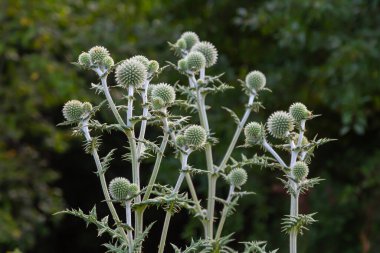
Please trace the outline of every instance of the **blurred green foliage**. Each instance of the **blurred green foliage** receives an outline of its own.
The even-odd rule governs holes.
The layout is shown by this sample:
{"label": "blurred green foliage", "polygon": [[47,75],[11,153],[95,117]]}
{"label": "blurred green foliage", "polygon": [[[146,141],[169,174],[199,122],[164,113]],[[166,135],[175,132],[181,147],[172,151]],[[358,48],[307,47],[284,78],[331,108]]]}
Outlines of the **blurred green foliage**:
{"label": "blurred green foliage", "polygon": [[[226,81],[237,86],[236,78],[242,78],[249,70],[258,69],[267,74],[268,86],[274,91],[259,98],[267,108],[254,116],[255,120],[264,120],[272,110],[285,109],[294,101],[304,102],[315,113],[324,115],[310,122],[307,135],[312,137],[316,134],[340,140],[317,151],[310,173],[328,179],[301,201],[301,212],[318,212],[318,223],[300,239],[300,252],[380,252],[380,213],[378,205],[380,198],[380,118],[380,75],[379,71],[380,53],[380,2],[366,0],[270,0],[264,1],[192,0],[96,1],[74,0],[57,1],[17,0],[0,1],[0,37],[0,130],[0,252],[18,247],[23,251],[38,252],[81,252],[86,251],[103,252],[103,248],[95,246],[96,235],[84,236],[84,230],[72,230],[74,220],[64,218],[65,222],[55,223],[50,214],[62,208],[63,200],[58,185],[63,187],[63,194],[69,206],[89,208],[88,199],[97,197],[74,193],[83,187],[83,176],[91,173],[82,168],[92,168],[92,161],[85,156],[72,156],[80,144],[72,141],[69,132],[55,127],[61,120],[61,105],[68,99],[99,101],[88,88],[94,76],[80,71],[70,64],[82,52],[97,44],[107,47],[117,61],[135,54],[143,54],[164,64],[166,60],[175,61],[165,42],[174,41],[184,30],[194,30],[204,40],[212,41],[221,53],[218,65],[211,71],[215,73],[224,72]],[[250,182],[246,190],[256,191],[257,195],[242,200],[238,212],[227,221],[226,233],[236,231],[240,241],[268,240],[271,248],[280,248],[286,252],[287,237],[280,233],[280,218],[288,209],[288,202],[275,172],[252,169],[249,173]],[[238,88],[230,93],[208,99],[209,103],[215,105],[210,112],[211,125],[217,136],[232,136],[234,129],[223,124],[229,115],[216,105],[228,106],[241,115],[245,99]],[[197,223],[188,222],[181,239],[189,239],[200,228]],[[169,165],[162,182],[173,183],[175,174],[170,160],[165,162]],[[160,79],[174,82],[181,77],[173,71],[166,71]],[[227,146],[221,146],[215,152],[216,159],[220,159]],[[205,190],[204,179],[196,178],[197,188]],[[120,139],[107,137],[109,144],[120,145]],[[97,190],[97,181],[88,179],[85,183]],[[227,189],[222,183],[217,192],[223,197]],[[84,245],[82,250],[73,242],[68,246],[71,237]],[[174,222],[186,219],[181,214],[174,217]],[[181,240],[173,230],[169,235],[175,240]],[[156,242],[145,249],[156,249]],[[220,139],[227,145],[229,138]],[[152,216],[162,215],[153,210]],[[74,158],[83,162],[73,164]],[[125,166],[122,162],[113,167]],[[149,237],[155,242],[156,235]],[[56,181],[61,173],[63,179]],[[100,116],[108,119],[107,113]],[[53,245],[57,242],[66,246]]]}

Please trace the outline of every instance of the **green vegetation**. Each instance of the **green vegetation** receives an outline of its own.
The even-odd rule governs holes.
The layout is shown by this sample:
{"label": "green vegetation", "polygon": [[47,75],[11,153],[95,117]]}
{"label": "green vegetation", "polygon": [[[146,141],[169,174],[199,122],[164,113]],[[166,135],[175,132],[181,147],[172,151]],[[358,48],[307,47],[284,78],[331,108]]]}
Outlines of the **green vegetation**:
{"label": "green vegetation", "polygon": [[[174,59],[167,50],[166,40],[174,41],[185,30],[194,30],[203,38],[214,43],[221,53],[214,72],[226,71],[223,79],[232,83],[239,76],[244,76],[252,67],[262,70],[268,78],[267,85],[276,92],[261,98],[265,103],[266,109],[263,114],[286,107],[293,101],[300,101],[316,112],[324,114],[308,130],[312,137],[318,127],[321,136],[340,138],[338,142],[320,149],[310,169],[311,176],[318,175],[326,179],[313,193],[300,200],[301,210],[319,210],[313,230],[302,237],[300,252],[343,252],[348,253],[380,251],[380,214],[378,204],[380,186],[380,118],[380,76],[378,64],[380,57],[380,34],[379,1],[314,0],[218,1],[153,0],[135,1],[71,1],[1,0],[0,57],[0,187],[0,251],[12,250],[17,247],[24,251],[39,252],[75,252],[73,248],[53,243],[63,244],[63,240],[72,240],[78,253],[92,246],[91,252],[103,252],[103,248],[97,246],[78,229],[69,234],[68,230],[75,227],[74,219],[66,219],[62,222],[52,220],[50,214],[62,208],[64,199],[72,206],[78,206],[89,212],[90,204],[67,196],[74,196],[67,188],[81,185],[83,178],[71,178],[72,171],[90,170],[91,159],[77,158],[84,161],[78,168],[70,168],[68,157],[76,152],[70,150],[81,145],[78,139],[73,139],[69,132],[55,127],[62,120],[61,105],[69,99],[94,100],[87,91],[90,79],[68,63],[84,49],[101,44],[117,55],[130,56],[140,52],[154,59]],[[256,195],[242,202],[239,207],[241,214],[233,216],[226,224],[224,232],[242,231],[235,236],[242,240],[267,239],[272,247],[286,248],[286,237],[280,235],[280,218],[274,213],[285,213],[288,207],[282,201],[284,192],[280,182],[273,181],[272,173],[254,169],[248,170],[250,184],[246,183],[247,191],[256,191]],[[226,96],[217,96],[209,103],[222,102],[242,116],[241,101],[237,90]],[[210,121],[220,123],[215,130],[218,135],[232,136],[234,130],[223,124],[227,113],[216,109],[210,115]],[[170,234],[175,240],[188,239],[199,229],[198,224],[188,223],[182,235]],[[172,182],[175,176],[168,174],[158,180]],[[96,176],[86,183],[97,185]],[[179,77],[174,75],[167,79],[174,83]],[[180,216],[175,222],[185,223]],[[76,198],[86,198],[79,193]],[[108,140],[117,143],[118,138]],[[222,153],[226,147],[216,151]]]}

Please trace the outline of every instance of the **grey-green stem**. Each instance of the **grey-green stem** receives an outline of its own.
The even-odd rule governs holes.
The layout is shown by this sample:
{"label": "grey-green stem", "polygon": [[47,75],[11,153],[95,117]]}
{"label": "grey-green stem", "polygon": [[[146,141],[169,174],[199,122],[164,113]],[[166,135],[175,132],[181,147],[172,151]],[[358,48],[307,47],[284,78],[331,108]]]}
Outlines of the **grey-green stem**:
{"label": "grey-green stem", "polygon": [[222,232],[225,222],[228,212],[228,206],[231,202],[234,192],[235,187],[232,185],[231,184],[229,191],[228,197],[227,197],[225,205],[223,209],[222,214],[217,230],[215,237],[215,240],[219,240],[221,236]]}
{"label": "grey-green stem", "polygon": [[[111,198],[109,194],[108,188],[103,170],[99,156],[96,149],[93,149],[91,152],[96,165],[104,197],[106,201],[108,207],[111,213],[111,215],[118,227],[121,223],[120,219],[112,202]],[[88,125],[88,119],[81,123],[83,123],[82,127],[82,131],[84,134],[85,138],[88,142],[92,141],[92,138],[89,132]],[[123,228],[119,227],[119,230],[123,237],[127,240],[127,235],[124,230]]]}
{"label": "grey-green stem", "polygon": [[[187,153],[181,155],[181,171],[178,178],[174,189],[173,190],[172,196],[173,196],[178,193],[181,185],[187,173],[186,170],[189,153]],[[163,253],[165,248],[166,240],[167,235],[170,222],[172,216],[172,212],[167,210],[166,214],[162,231],[159,246],[158,253]]]}

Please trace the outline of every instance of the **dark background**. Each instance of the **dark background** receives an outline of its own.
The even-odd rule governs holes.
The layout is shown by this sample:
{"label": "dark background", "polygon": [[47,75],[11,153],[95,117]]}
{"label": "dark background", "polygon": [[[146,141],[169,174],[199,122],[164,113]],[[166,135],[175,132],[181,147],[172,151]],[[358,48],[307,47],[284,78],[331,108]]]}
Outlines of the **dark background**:
{"label": "dark background", "polygon": [[[51,0],[0,0],[0,239],[0,252],[8,252],[17,248],[24,252],[42,253],[49,252],[105,252],[100,243],[107,242],[108,238],[97,239],[94,226],[87,229],[83,221],[67,216],[51,216],[55,212],[67,207],[80,208],[87,211],[96,203],[101,215],[107,215],[91,157],[83,154],[81,139],[72,136],[69,129],[55,126],[62,121],[61,106],[69,99],[87,100],[96,103],[102,100],[89,89],[91,83],[96,81],[95,74],[81,70],[70,64],[82,52],[98,44],[107,47],[116,61],[138,54],[157,60],[164,66],[166,60],[175,61],[166,42],[176,40],[183,31],[194,30],[202,39],[213,42],[220,52],[218,64],[212,68],[211,73],[225,73],[223,80],[238,88],[225,94],[219,94],[207,100],[213,107],[209,116],[212,128],[222,143],[215,148],[215,159],[220,161],[234,131],[228,115],[219,106],[228,106],[242,116],[246,99],[241,92],[236,79],[243,78],[249,70],[258,69],[266,74],[269,88],[274,92],[260,97],[266,109],[252,116],[259,121],[264,121],[273,110],[286,109],[292,102],[301,101],[314,113],[324,115],[309,123],[308,136],[332,137],[340,140],[320,147],[311,166],[311,175],[326,178],[324,182],[301,199],[301,213],[317,212],[318,223],[300,239],[300,252],[351,253],[380,252],[380,107],[380,44],[380,2],[375,0],[276,0],[260,1],[194,0],[94,1],[72,0],[59,1]],[[241,201],[237,212],[227,221],[225,233],[236,231],[235,238],[240,241],[267,240],[271,249],[280,248],[280,252],[287,252],[287,237],[280,232],[281,216],[288,212],[288,198],[285,194],[275,172],[253,168],[249,172],[249,182],[245,189],[258,193]],[[199,235],[199,222],[190,220],[184,211],[174,217],[169,235],[170,241],[180,246]],[[145,245],[146,252],[154,252],[158,243],[163,215],[162,210],[150,209],[147,221],[159,219]],[[116,135],[105,135],[101,155],[115,146],[119,147],[118,157],[122,154],[125,139]],[[166,158],[159,181],[173,184],[176,176],[175,161]],[[108,180],[129,173],[129,165],[118,158],[107,175]],[[172,70],[166,70],[158,80],[172,82],[184,79]],[[195,179],[197,189],[202,193],[206,190],[205,180],[200,177]],[[151,166],[151,160],[142,168],[143,180],[147,179]],[[112,122],[109,112],[104,111],[97,117],[104,121]],[[220,181],[219,196],[225,196],[227,186]],[[248,156],[262,151],[255,149],[243,150]]]}

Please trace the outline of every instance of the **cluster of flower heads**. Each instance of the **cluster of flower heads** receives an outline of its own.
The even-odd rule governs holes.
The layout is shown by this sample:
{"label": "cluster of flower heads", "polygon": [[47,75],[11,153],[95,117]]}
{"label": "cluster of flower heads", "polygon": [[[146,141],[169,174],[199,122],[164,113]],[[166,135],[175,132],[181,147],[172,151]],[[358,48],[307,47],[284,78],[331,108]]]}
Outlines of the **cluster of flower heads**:
{"label": "cluster of flower heads", "polygon": [[218,51],[212,43],[205,41],[200,41],[199,37],[196,33],[192,32],[184,32],[178,40],[175,45],[180,52],[180,54],[185,57],[178,61],[178,69],[183,72],[198,72],[202,69],[207,68],[213,66],[217,62],[218,56]]}
{"label": "cluster of flower heads", "polygon": [[78,122],[83,119],[84,119],[89,116],[89,115],[92,111],[92,104],[88,102],[83,102],[76,100],[69,100],[64,106],[62,111],[65,119],[70,122]]}
{"label": "cluster of flower heads", "polygon": [[113,65],[114,67],[114,61],[110,55],[108,50],[104,47],[100,46],[93,46],[88,52],[84,52],[79,55],[78,59],[78,63],[83,66],[87,68],[92,68],[99,67],[107,69],[110,69]]}
{"label": "cluster of flower heads", "polygon": [[[283,139],[289,136],[289,133],[293,131],[295,127],[301,123],[301,121],[306,120],[311,116],[311,112],[307,108],[306,106],[298,102],[291,105],[288,112],[284,111],[277,111],[271,114],[268,119],[266,124],[267,130],[273,137],[279,139]],[[245,135],[247,144],[252,145],[261,144],[265,137],[266,131],[264,127],[260,124],[256,122],[251,122],[246,125],[244,131]]]}
{"label": "cluster of flower heads", "polygon": [[129,182],[129,180],[123,177],[117,177],[112,180],[111,181],[109,185],[109,190],[111,197],[115,200],[120,201],[124,201],[128,198],[134,197],[139,191],[139,189],[138,185]]}

